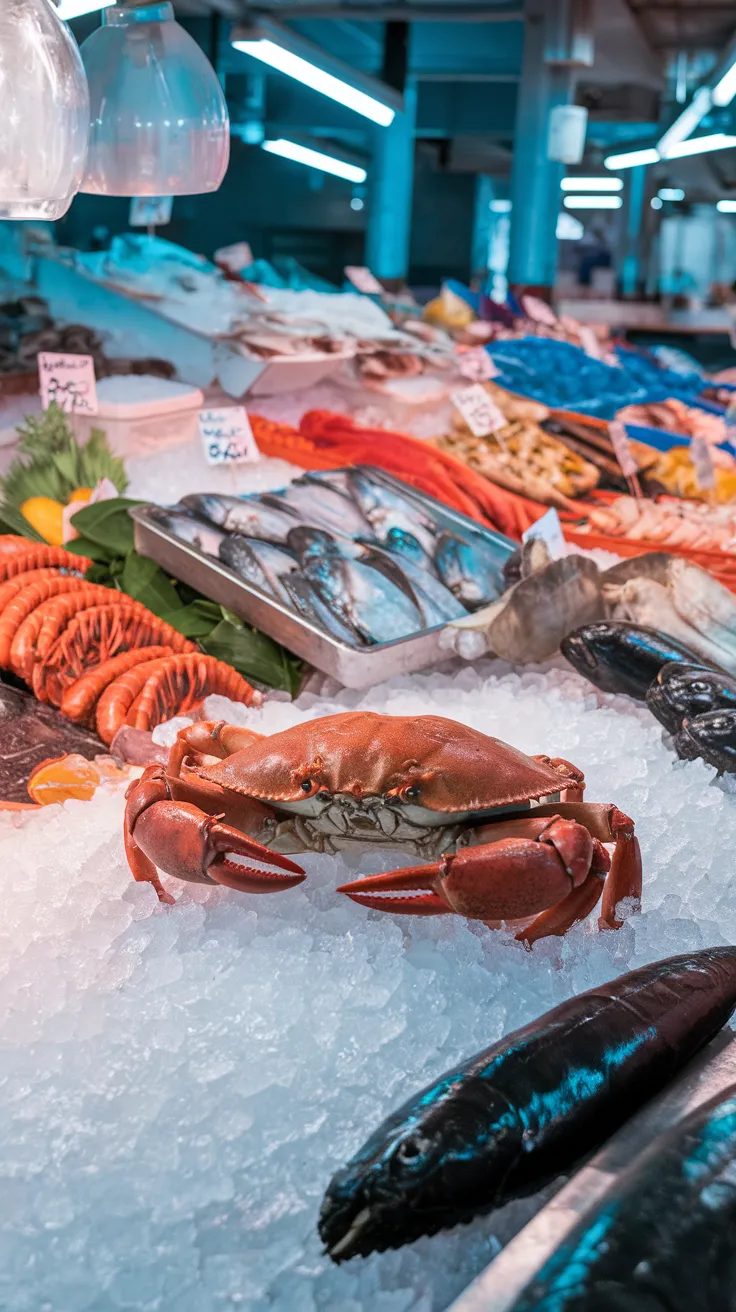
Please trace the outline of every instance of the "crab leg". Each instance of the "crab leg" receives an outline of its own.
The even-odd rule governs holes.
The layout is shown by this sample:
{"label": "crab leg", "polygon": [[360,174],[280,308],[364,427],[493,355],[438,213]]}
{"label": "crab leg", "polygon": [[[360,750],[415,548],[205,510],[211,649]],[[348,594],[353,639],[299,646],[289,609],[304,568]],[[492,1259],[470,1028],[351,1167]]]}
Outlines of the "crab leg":
{"label": "crab leg", "polygon": [[[259,893],[278,892],[301,883],[306,876],[300,866],[229,825],[221,823],[221,816],[208,815],[195,804],[171,798],[163,771],[157,766],[149,768],[128,792],[125,831],[126,852],[135,879],[152,883],[161,901],[174,901],[159,882],[156,866],[181,880],[209,884],[221,884],[242,892]],[[239,856],[279,869],[265,870],[230,858]]]}

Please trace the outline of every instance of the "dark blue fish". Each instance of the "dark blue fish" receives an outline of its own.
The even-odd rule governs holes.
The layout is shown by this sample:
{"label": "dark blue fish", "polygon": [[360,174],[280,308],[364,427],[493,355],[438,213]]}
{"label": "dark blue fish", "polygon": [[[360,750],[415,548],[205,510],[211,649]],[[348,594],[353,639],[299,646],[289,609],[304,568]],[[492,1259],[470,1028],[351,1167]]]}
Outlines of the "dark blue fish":
{"label": "dark blue fish", "polygon": [[366,471],[355,469],[348,472],[347,482],[353,497],[365,517],[369,522],[377,539],[384,544],[392,528],[397,528],[415,537],[428,554],[432,554],[436,532],[435,524],[420,506],[382,483],[373,480]]}
{"label": "dark blue fish", "polygon": [[732,1312],[736,1305],[736,1084],[731,1085],[652,1142],[571,1232],[508,1312]]}
{"label": "dark blue fish", "polygon": [[282,576],[297,569],[297,563],[293,556],[276,545],[245,537],[232,533],[224,539],[219,548],[220,559],[242,577],[275,599],[289,604],[290,598],[282,583]]}
{"label": "dark blue fish", "polygon": [[438,538],[434,557],[437,570],[441,580],[466,609],[473,610],[498,598],[506,588],[503,571],[507,555],[500,556],[492,545],[478,535],[470,535],[466,539],[449,532],[442,532]]}
{"label": "dark blue fish", "polygon": [[384,548],[402,560],[408,560],[415,565],[429,572],[435,573],[433,557],[427,552],[414,534],[406,529],[395,525],[389,529],[383,542]]}
{"label": "dark blue fish", "polygon": [[586,625],[574,631],[560,643],[562,654],[580,674],[605,692],[624,693],[644,701],[648,690],[665,664],[672,663],[684,663],[690,666],[703,664],[699,656],[664,634],[647,628],[621,622],[609,621]]}
{"label": "dark blue fish", "polygon": [[671,734],[676,734],[682,729],[684,722],[713,711],[736,710],[736,678],[698,666],[676,663],[664,665],[655,680],[647,691],[646,699],[649,709]]}
{"label": "dark blue fish", "polygon": [[707,763],[726,773],[736,773],[736,709],[713,710],[685,720],[680,731],[674,739],[675,750],[680,758],[690,760],[701,758]]}
{"label": "dark blue fish", "polygon": [[724,1026],[736,1005],[736,946],[697,951],[644,967],[568,1001],[439,1078],[388,1118],[328,1187],[319,1218],[320,1236],[334,1261],[397,1247],[472,1218],[541,1188],[608,1138],[633,1112],[668,1083],[685,1063]]}
{"label": "dark blue fish", "polygon": [[329,607],[344,625],[354,630],[368,643],[382,643],[402,638],[421,631],[425,626],[414,602],[398,587],[387,578],[369,566],[342,556],[321,556],[308,560],[302,567],[302,572],[324,604]]}

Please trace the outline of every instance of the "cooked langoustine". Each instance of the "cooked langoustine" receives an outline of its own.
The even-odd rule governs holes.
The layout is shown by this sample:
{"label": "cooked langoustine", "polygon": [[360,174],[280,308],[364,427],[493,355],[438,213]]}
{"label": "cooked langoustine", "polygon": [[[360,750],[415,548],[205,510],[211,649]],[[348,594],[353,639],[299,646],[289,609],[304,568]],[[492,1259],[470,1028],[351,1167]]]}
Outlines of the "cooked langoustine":
{"label": "cooked langoustine", "polygon": [[12,632],[8,655],[10,668],[30,686],[34,665],[43,663],[58,634],[73,615],[82,609],[117,598],[121,595],[106,587],[81,581],[81,587],[64,594],[49,597],[45,600],[37,596],[35,605],[23,614],[22,592],[10,605],[20,616],[19,622]]}
{"label": "cooked langoustine", "polygon": [[45,567],[37,569],[26,571],[0,584],[0,616],[5,608],[23,588],[47,578],[73,577],[82,578],[80,574],[75,575],[58,567]]}
{"label": "cooked langoustine", "polygon": [[94,724],[95,708],[101,696],[110,685],[128,670],[139,664],[174,655],[172,648],[168,646],[154,646],[150,647],[136,648],[119,654],[88,671],[65,690],[61,702],[61,710],[70,719],[78,723]]}
{"label": "cooked langoustine", "polygon": [[23,546],[14,550],[0,548],[0,583],[22,573],[44,567],[53,566],[74,570],[84,574],[92,563],[89,558],[76,555],[62,548],[43,543],[30,543],[24,539],[19,539]]}
{"label": "cooked langoustine", "polygon": [[250,706],[256,696],[250,684],[230,667],[212,657],[195,652],[145,662],[130,669],[106,688],[97,703],[96,726],[99,737],[109,745],[119,728],[126,723],[138,729],[149,730],[172,715],[185,713],[207,695],[218,693]]}
{"label": "cooked langoustine", "polygon": [[[39,579],[22,586],[11,599],[7,601],[0,614],[0,668],[8,668],[12,644],[16,634],[25,620],[43,603],[63,594],[80,594],[87,597],[96,585],[87,584],[80,577],[58,575]],[[111,589],[98,588],[99,593],[104,591],[114,595]]]}

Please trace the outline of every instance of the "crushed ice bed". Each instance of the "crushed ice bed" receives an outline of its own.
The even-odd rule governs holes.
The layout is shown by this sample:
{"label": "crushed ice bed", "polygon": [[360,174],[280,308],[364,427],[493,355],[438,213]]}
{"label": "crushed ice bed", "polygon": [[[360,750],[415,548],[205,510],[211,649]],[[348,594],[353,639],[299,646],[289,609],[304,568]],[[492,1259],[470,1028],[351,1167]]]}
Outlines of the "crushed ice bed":
{"label": "crushed ice bed", "polygon": [[0,814],[0,1197],[0,1306],[16,1312],[222,1312],[442,1312],[535,1208],[534,1201],[403,1250],[335,1267],[320,1253],[316,1216],[327,1180],[392,1109],[439,1073],[565,998],[641,963],[699,946],[736,941],[736,798],[705,764],[676,762],[649,713],[625,699],[602,696],[566,669],[518,675],[488,661],[474,669],[419,675],[369,691],[244,711],[212,698],[212,712],[271,732],[318,714],[359,707],[400,714],[442,713],[534,752],[563,756],[585,769],[588,800],[613,801],[636,820],[645,860],[644,912],[615,933],[598,935],[593,922],[528,951],[504,935],[448,916],[422,920],[364,911],[333,890],[351,877],[403,863],[401,858],[371,853],[364,860],[307,856],[308,883],[283,894],[260,898],[166,881],[179,900],[175,908],[160,907],[151,888],[132,883],[122,854],[122,793],[48,808],[37,816]]}

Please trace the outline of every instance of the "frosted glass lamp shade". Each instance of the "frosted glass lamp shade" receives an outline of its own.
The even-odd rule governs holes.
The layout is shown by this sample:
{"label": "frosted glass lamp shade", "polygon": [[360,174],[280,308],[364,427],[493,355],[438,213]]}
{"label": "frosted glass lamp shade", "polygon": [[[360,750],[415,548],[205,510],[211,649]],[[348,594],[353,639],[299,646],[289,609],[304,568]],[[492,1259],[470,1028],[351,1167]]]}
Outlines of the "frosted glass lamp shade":
{"label": "frosted glass lamp shade", "polygon": [[190,35],[175,21],[171,3],[150,3],[131,9],[116,5],[102,11],[102,24],[82,45],[81,52],[90,88],[90,131],[88,165],[81,190],[86,193],[120,196],[175,196],[217,191],[228,167],[230,144],[228,112],[220,83],[206,56]]}
{"label": "frosted glass lamp shade", "polygon": [[86,78],[77,45],[50,0],[0,0],[0,219],[57,219],[65,214],[82,181],[87,153],[89,106]]}

